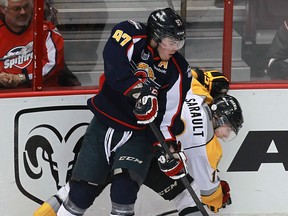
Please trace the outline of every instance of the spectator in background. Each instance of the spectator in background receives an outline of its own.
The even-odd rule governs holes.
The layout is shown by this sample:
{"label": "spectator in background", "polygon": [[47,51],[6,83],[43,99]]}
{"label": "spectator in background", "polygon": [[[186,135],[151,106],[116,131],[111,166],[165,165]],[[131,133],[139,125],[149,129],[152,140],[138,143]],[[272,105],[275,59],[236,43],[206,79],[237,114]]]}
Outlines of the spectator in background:
{"label": "spectator in background", "polygon": [[[62,86],[80,86],[81,84],[77,77],[72,73],[66,64],[66,62],[64,62],[64,67],[61,71],[59,76],[59,80],[58,83]],[[44,0],[44,19],[51,22],[57,27],[60,23],[57,16],[58,12],[58,11],[54,6],[54,1],[52,0]]]}
{"label": "spectator in background", "polygon": [[44,0],[44,19],[51,22],[56,26],[58,26],[60,24],[58,18],[58,11],[54,6],[54,0]]}
{"label": "spectator in background", "polygon": [[[0,0],[0,10],[2,14],[0,22],[0,55],[1,59],[0,64],[0,86],[6,88],[21,88],[30,86],[30,83],[33,78],[33,23],[32,19],[33,9],[33,4],[32,0]],[[42,70],[43,80],[43,86],[59,86],[61,82],[60,75],[64,73],[60,71],[65,70],[64,55],[64,42],[62,37],[55,26],[50,21],[44,21],[43,26],[43,41],[44,39],[42,62],[43,66]]]}
{"label": "spectator in background", "polygon": [[271,43],[267,53],[266,58],[268,59],[268,63],[267,74],[271,79],[288,79],[288,22],[287,20],[282,23],[282,24],[278,30]]}

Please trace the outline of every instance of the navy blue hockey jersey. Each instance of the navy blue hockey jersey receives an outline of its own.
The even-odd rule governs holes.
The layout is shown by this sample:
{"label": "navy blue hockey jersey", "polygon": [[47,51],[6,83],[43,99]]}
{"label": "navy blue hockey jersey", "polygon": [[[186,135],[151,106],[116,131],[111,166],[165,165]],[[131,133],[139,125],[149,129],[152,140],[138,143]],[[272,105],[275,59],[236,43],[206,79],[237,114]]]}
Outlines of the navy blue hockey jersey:
{"label": "navy blue hockey jersey", "polygon": [[145,75],[141,74],[141,80],[145,82],[145,77],[154,81],[161,86],[158,95],[159,111],[157,117],[154,122],[160,127],[165,139],[175,139],[173,131],[173,126],[180,118],[182,106],[186,93],[190,89],[191,79],[191,70],[188,63],[180,53],[176,52],[169,61],[162,61],[157,54],[157,51],[152,49],[147,42],[146,26],[144,24],[130,20],[118,24],[112,29],[111,34],[104,48],[103,54],[104,64],[104,72],[106,79],[99,94],[88,100],[88,105],[92,112],[101,120],[116,129],[125,131],[132,130],[144,130],[147,126],[137,124],[137,119],[133,113],[135,105],[135,100],[126,95],[134,85],[139,82],[139,76],[135,70],[140,67],[142,72],[145,71]]}

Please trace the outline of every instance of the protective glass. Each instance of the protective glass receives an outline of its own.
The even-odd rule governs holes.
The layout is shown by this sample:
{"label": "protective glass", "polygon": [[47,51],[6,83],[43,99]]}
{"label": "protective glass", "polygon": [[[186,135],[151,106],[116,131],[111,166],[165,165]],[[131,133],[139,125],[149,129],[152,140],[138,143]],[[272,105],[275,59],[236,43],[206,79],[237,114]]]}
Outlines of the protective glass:
{"label": "protective glass", "polygon": [[167,37],[165,38],[163,38],[159,44],[162,48],[170,50],[179,50],[184,46],[185,42],[185,40],[177,40],[173,38]]}
{"label": "protective glass", "polygon": [[215,118],[215,135],[219,138],[226,142],[233,140],[237,135],[236,130],[232,125],[226,116],[222,116],[219,118]]}

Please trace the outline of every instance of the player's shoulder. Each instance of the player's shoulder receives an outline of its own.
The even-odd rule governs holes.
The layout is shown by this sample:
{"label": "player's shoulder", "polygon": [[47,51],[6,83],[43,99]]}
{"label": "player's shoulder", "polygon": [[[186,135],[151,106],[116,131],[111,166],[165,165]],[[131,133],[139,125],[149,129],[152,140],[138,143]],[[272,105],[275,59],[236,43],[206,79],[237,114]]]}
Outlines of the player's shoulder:
{"label": "player's shoulder", "polygon": [[191,68],[187,60],[178,52],[177,52],[173,55],[173,59],[170,59],[170,61],[172,61],[176,66],[176,68],[180,68],[183,73],[187,74],[187,77],[191,78]]}
{"label": "player's shoulder", "polygon": [[146,35],[146,26],[142,23],[137,21],[131,20],[125,20],[127,21],[123,21],[115,25],[112,31],[112,35],[113,34],[117,31],[120,31],[127,34],[132,37],[135,36],[142,36]]}
{"label": "player's shoulder", "polygon": [[173,56],[176,61],[182,63],[187,63],[188,64],[187,60],[186,60],[182,54],[179,53],[181,52],[176,52]]}
{"label": "player's shoulder", "polygon": [[[201,105],[205,104],[205,100],[206,96],[203,94],[195,94],[195,92],[193,92],[193,89],[190,90],[192,91],[188,91],[186,95],[185,101],[188,102],[194,101],[193,102],[193,103],[202,108],[204,107]],[[194,87],[195,86],[191,85],[192,88]]]}

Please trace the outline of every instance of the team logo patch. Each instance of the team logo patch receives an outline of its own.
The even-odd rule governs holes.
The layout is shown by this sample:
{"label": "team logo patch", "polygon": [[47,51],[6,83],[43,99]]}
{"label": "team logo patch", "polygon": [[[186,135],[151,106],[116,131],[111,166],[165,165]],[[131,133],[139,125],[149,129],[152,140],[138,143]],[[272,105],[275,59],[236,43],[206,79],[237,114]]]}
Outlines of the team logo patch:
{"label": "team logo patch", "polygon": [[4,69],[8,69],[14,67],[21,69],[28,67],[31,63],[33,59],[33,42],[31,42],[25,46],[21,46],[15,47],[8,52],[7,53],[3,58],[4,60],[5,58],[4,65]]}
{"label": "team logo patch", "polygon": [[69,180],[75,162],[87,127],[92,117],[90,112],[86,106],[61,106],[57,107],[48,107],[28,109],[22,110],[17,113],[15,117],[14,144],[15,178],[18,189],[28,198],[40,204],[54,193]]}
{"label": "team logo patch", "polygon": [[137,64],[138,71],[137,69],[134,73],[134,75],[139,77],[143,83],[146,82],[146,81],[148,78],[152,80],[155,80],[155,75],[153,70],[147,63],[141,62]]}
{"label": "team logo patch", "polygon": [[141,55],[141,59],[145,61],[149,59],[150,55],[150,54],[148,51],[146,54],[144,50],[142,50]]}

